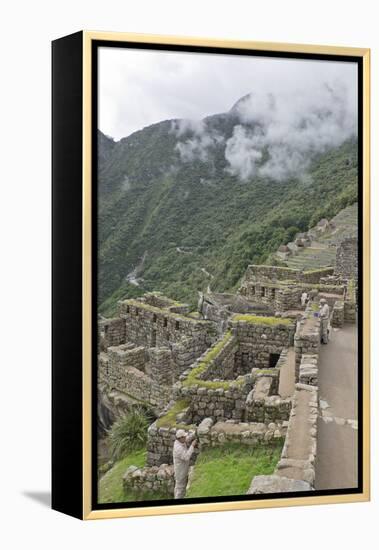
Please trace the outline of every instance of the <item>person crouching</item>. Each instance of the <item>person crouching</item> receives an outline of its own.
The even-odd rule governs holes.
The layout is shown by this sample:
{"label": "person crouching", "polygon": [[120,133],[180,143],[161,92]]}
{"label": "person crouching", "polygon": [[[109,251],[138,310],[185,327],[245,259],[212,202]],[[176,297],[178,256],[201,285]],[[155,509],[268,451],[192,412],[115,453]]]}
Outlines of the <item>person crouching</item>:
{"label": "person crouching", "polygon": [[191,457],[197,445],[197,441],[193,440],[191,444],[187,446],[187,434],[185,430],[179,429],[176,433],[176,438],[173,449],[173,457],[175,481],[174,498],[179,499],[185,497],[186,490]]}

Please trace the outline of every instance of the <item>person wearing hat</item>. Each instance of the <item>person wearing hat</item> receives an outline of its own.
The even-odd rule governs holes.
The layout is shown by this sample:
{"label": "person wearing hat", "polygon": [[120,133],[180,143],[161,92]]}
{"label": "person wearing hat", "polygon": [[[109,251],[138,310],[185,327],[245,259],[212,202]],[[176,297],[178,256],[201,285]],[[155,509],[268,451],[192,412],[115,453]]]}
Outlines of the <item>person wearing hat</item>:
{"label": "person wearing hat", "polygon": [[176,438],[173,449],[173,457],[175,481],[174,498],[179,499],[185,497],[186,488],[188,480],[188,475],[191,457],[197,444],[197,440],[193,440],[189,447],[187,444],[187,432],[180,428],[176,433]]}
{"label": "person wearing hat", "polygon": [[329,306],[327,302],[323,297],[321,300],[320,298],[320,308],[321,330],[321,343],[326,344],[328,343],[328,335],[329,317],[330,313]]}

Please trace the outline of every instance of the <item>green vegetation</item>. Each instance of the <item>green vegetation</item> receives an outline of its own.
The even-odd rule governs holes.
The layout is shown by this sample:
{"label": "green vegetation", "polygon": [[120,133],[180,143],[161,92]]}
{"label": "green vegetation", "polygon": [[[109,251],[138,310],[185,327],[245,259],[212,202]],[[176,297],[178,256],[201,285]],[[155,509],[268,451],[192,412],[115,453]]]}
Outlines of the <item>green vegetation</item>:
{"label": "green vegetation", "polygon": [[[116,143],[100,139],[98,262],[99,283],[98,290],[100,312],[108,316],[114,314],[117,300],[136,297],[147,291],[158,290],[178,301],[188,302],[195,309],[198,291],[205,291],[210,283],[214,291],[235,291],[248,264],[264,263],[280,244],[289,242],[297,232],[306,231],[324,217],[330,218],[357,200],[357,141],[352,140],[313,158],[307,178],[294,178],[281,182],[259,177],[243,182],[226,171],[225,143],[220,142],[210,151],[206,161],[181,162],[176,145],[178,137],[171,130],[171,123],[167,121],[147,127]],[[207,128],[215,130],[226,139],[231,137],[236,120],[229,114],[207,118]],[[126,276],[137,269],[138,286],[132,285]]]}
{"label": "green vegetation", "polygon": [[219,389],[217,388],[228,389],[232,383],[233,384],[243,383],[243,378],[241,381],[237,381],[225,382],[227,381],[217,382],[200,379],[200,375],[204,373],[210,364],[219,354],[232,337],[232,334],[229,330],[224,336],[206,355],[197,367],[193,368],[183,383],[184,386],[190,386],[197,385],[212,389]]}
{"label": "green vegetation", "polygon": [[284,325],[288,326],[294,323],[291,319],[285,318],[270,317],[258,316],[246,314],[238,314],[233,316],[233,321],[242,321],[253,324],[262,324],[268,326],[273,326]]}
{"label": "green vegetation", "polygon": [[[99,503],[121,502],[126,499],[123,488],[122,477],[129,466],[134,465],[138,467],[144,467],[146,460],[146,450],[140,450],[129,454],[119,461],[99,480],[98,489]],[[129,498],[128,500],[133,500],[133,498]]]}
{"label": "green vegetation", "polygon": [[180,425],[176,423],[176,416],[190,405],[189,401],[183,399],[175,402],[172,408],[163,416],[157,419],[156,424],[158,428],[162,427],[166,427],[171,428],[171,427],[184,428],[188,429],[190,427],[187,425]]}
{"label": "green vegetation", "polygon": [[145,412],[142,408],[137,407],[115,422],[112,427],[109,436],[109,441],[110,453],[113,460],[119,460],[131,452],[140,449],[146,444],[147,438],[147,429],[149,425],[149,421]]}
{"label": "green vegetation", "polygon": [[226,496],[241,495],[245,494],[250,485],[252,478],[257,475],[267,475],[272,474],[280,457],[282,445],[253,447],[241,444],[228,444],[221,447],[207,448],[200,454],[195,466],[192,481],[186,497]]}

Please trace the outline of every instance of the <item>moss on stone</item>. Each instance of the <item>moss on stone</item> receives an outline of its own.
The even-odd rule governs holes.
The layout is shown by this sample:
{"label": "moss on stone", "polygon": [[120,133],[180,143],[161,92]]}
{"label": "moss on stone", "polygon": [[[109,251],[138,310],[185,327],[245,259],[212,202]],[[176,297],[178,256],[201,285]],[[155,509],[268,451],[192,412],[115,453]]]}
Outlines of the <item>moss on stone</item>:
{"label": "moss on stone", "polygon": [[219,354],[232,337],[231,331],[228,331],[220,341],[211,349],[209,351],[197,367],[193,368],[183,383],[183,386],[192,386],[196,385],[211,389],[222,389],[227,390],[233,385],[241,385],[244,383],[244,379],[227,381],[219,381],[201,380],[200,375],[204,373],[210,364]]}
{"label": "moss on stone", "polygon": [[165,415],[157,419],[156,424],[158,428],[165,427],[169,428],[174,427],[187,429],[191,427],[188,425],[180,424],[176,422],[176,417],[179,413],[183,411],[190,405],[189,401],[185,399],[177,400],[174,405],[168,411]]}
{"label": "moss on stone", "polygon": [[260,369],[254,370],[254,374],[260,375],[259,374],[265,375],[276,376],[277,376],[277,370],[275,366],[274,368],[270,369]]}
{"label": "moss on stone", "polygon": [[303,272],[304,274],[304,275],[317,273],[321,273],[326,271],[329,270],[333,269],[333,267],[331,266],[327,266],[323,267],[314,269],[307,270]]}
{"label": "moss on stone", "polygon": [[275,326],[284,325],[289,326],[293,324],[293,320],[286,318],[268,317],[260,316],[245,314],[238,314],[233,317],[233,321],[241,321],[246,322],[250,324],[264,325],[269,326]]}
{"label": "moss on stone", "polygon": [[172,312],[165,308],[161,308],[132,299],[128,299],[121,303],[126,303],[129,305],[154,313],[167,316],[169,318],[176,320],[178,319],[192,323],[196,323],[209,324],[209,322],[201,319],[196,319],[177,313]]}

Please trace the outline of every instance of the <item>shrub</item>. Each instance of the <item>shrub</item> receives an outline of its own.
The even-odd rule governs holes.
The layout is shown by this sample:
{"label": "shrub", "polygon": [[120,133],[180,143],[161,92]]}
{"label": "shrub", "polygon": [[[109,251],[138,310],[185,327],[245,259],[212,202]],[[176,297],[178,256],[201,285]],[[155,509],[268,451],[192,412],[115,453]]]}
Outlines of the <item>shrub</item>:
{"label": "shrub", "polygon": [[145,412],[142,408],[136,407],[130,412],[115,422],[112,427],[109,434],[109,442],[110,452],[113,460],[120,460],[129,453],[138,450],[145,446],[147,439],[147,430],[149,423]]}

